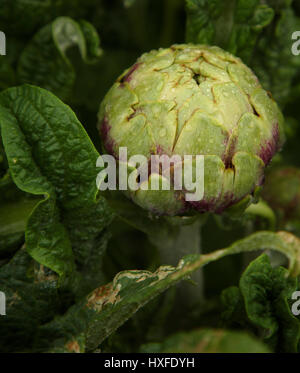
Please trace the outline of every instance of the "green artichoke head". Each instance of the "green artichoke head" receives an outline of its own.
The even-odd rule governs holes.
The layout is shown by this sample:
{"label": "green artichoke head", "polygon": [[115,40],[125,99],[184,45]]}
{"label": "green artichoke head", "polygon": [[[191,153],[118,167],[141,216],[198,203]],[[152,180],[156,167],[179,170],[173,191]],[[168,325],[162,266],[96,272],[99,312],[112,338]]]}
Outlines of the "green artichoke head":
{"label": "green artichoke head", "polygon": [[[204,195],[200,201],[186,201],[184,190],[155,191],[141,188],[127,193],[138,205],[157,214],[176,215],[198,212],[208,212],[220,213],[225,209],[234,205],[248,205],[263,182],[264,169],[271,160],[275,152],[280,149],[284,141],[283,117],[277,105],[268,92],[263,89],[254,73],[238,58],[218,47],[202,45],[174,45],[169,48],[156,50],[143,54],[136,63],[122,74],[108,92],[100,106],[98,127],[106,152],[118,158],[119,147],[127,147],[128,157],[139,153],[150,159],[151,155],[204,156]],[[141,180],[141,184],[148,183],[152,177],[163,177],[163,175],[154,175],[150,172],[147,180]]]}

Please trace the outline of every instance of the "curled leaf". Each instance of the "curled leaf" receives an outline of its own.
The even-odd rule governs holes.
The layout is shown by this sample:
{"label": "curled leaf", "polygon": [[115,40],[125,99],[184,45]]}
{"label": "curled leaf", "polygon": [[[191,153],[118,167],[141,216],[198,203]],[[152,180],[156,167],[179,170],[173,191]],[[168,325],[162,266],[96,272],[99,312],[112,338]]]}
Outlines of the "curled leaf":
{"label": "curled leaf", "polygon": [[76,74],[71,62],[66,53],[73,47],[78,48],[82,58],[85,63],[91,63],[98,59],[102,52],[99,46],[100,42],[96,29],[88,22],[84,21],[77,22],[68,17],[58,17],[51,23],[45,26],[37,32],[31,41],[27,44],[20,57],[18,65],[18,75],[21,82],[32,84],[45,88],[51,91],[61,98],[66,99],[70,93],[76,78]]}

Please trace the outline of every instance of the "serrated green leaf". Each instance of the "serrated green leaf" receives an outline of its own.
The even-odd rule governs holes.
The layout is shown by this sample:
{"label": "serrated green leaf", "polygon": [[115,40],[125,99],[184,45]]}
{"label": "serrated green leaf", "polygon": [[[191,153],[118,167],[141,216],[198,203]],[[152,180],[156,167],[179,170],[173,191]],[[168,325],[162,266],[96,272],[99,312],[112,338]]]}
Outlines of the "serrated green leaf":
{"label": "serrated green leaf", "polygon": [[227,289],[222,293],[222,301],[225,308],[223,315],[225,321],[245,327],[258,333],[271,348],[279,352],[297,352],[300,338],[300,321],[291,313],[291,301],[293,292],[297,290],[297,280],[288,276],[287,270],[284,267],[272,268],[268,256],[263,254],[252,262],[250,264],[241,276],[239,288],[235,287]]}
{"label": "serrated green leaf", "polygon": [[245,319],[246,319],[245,315],[244,304],[243,299],[238,286],[232,286],[222,291],[221,297],[221,301],[224,308],[222,315],[222,320],[226,323],[230,322],[231,326],[233,324],[243,325]]}
{"label": "serrated green leaf", "polygon": [[264,33],[257,44],[256,52],[254,57],[251,62],[251,66],[259,78],[264,88],[270,90],[276,101],[283,106],[290,100],[296,99],[295,95],[290,95],[294,87],[293,82],[298,75],[300,64],[300,60],[298,56],[294,56],[291,49],[294,42],[291,38],[292,34],[295,30],[299,30],[300,26],[300,18],[296,16],[292,8],[287,4],[278,11],[275,23]]}
{"label": "serrated green leaf", "polygon": [[249,0],[239,0],[236,5],[234,20],[234,25],[233,25],[226,49],[232,53],[242,58],[244,62],[250,62],[258,37],[262,30],[271,23],[274,17],[274,10],[266,5],[259,5],[257,0],[247,1]]}
{"label": "serrated green leaf", "polygon": [[274,16],[274,10],[266,5],[260,5],[258,0],[230,0],[226,2],[219,0],[210,1],[206,0],[186,0],[187,21],[186,38],[187,42],[206,44],[217,45],[242,58],[246,62],[250,61],[259,35],[263,29],[270,24]]}
{"label": "serrated green leaf", "polygon": [[189,42],[203,44],[213,44],[214,39],[216,34],[214,23],[219,18],[222,13],[223,8],[221,0],[215,0],[211,1],[207,0],[186,0],[187,21],[186,32],[186,41]]}
{"label": "serrated green leaf", "polygon": [[240,279],[240,289],[245,302],[245,307],[248,317],[253,324],[264,330],[264,339],[269,340],[275,349],[277,345],[284,352],[297,352],[297,348],[300,337],[300,322],[292,314],[288,300],[290,300],[293,292],[297,290],[297,282],[295,278],[288,278],[286,269],[282,267],[272,268],[267,255],[262,255],[250,264]]}

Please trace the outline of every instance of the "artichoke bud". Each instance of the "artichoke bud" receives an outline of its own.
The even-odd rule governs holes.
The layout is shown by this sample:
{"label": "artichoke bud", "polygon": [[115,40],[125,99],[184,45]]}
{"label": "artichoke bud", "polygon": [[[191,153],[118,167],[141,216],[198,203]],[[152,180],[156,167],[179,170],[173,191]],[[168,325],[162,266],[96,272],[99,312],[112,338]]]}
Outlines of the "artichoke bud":
{"label": "artichoke bud", "polygon": [[[210,212],[221,213],[227,208],[237,204],[246,206],[253,201],[253,197],[264,181],[264,169],[284,143],[283,117],[277,105],[268,92],[263,89],[254,73],[238,58],[220,48],[212,46],[184,44],[186,45],[174,45],[169,48],[156,50],[143,54],[132,67],[125,71],[107,93],[101,105],[98,117],[98,127],[105,151],[118,159],[118,150],[122,147],[127,147],[128,157],[139,154],[150,160],[151,155],[178,155],[182,157],[189,155],[193,157],[200,155],[204,157],[204,194],[200,201],[186,201],[184,187],[181,191],[176,189],[154,191],[141,188],[126,192],[133,201],[144,208],[158,214],[173,215]],[[146,183],[153,178],[163,178],[162,174],[154,175],[150,172]]]}
{"label": "artichoke bud", "polygon": [[277,214],[280,220],[284,222],[291,220],[300,219],[300,169],[293,167],[281,167],[273,170],[268,174],[262,194],[262,196]]}

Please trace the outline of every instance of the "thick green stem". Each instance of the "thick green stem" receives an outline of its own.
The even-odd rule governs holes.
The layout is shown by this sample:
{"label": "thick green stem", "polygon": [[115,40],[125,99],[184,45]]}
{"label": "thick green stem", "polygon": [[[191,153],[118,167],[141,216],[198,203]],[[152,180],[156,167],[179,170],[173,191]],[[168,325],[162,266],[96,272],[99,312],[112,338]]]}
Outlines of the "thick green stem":
{"label": "thick green stem", "polygon": [[[188,225],[175,225],[171,231],[167,233],[165,231],[160,235],[155,237],[154,243],[159,249],[162,265],[168,265],[177,266],[178,262],[185,256],[191,254],[201,254],[201,221],[199,219]],[[194,284],[190,282],[184,282],[177,285],[178,291],[178,303],[180,302],[182,308],[183,306],[187,308],[191,307],[193,304],[200,303],[203,299],[203,273],[201,269],[194,272],[190,277]]]}

